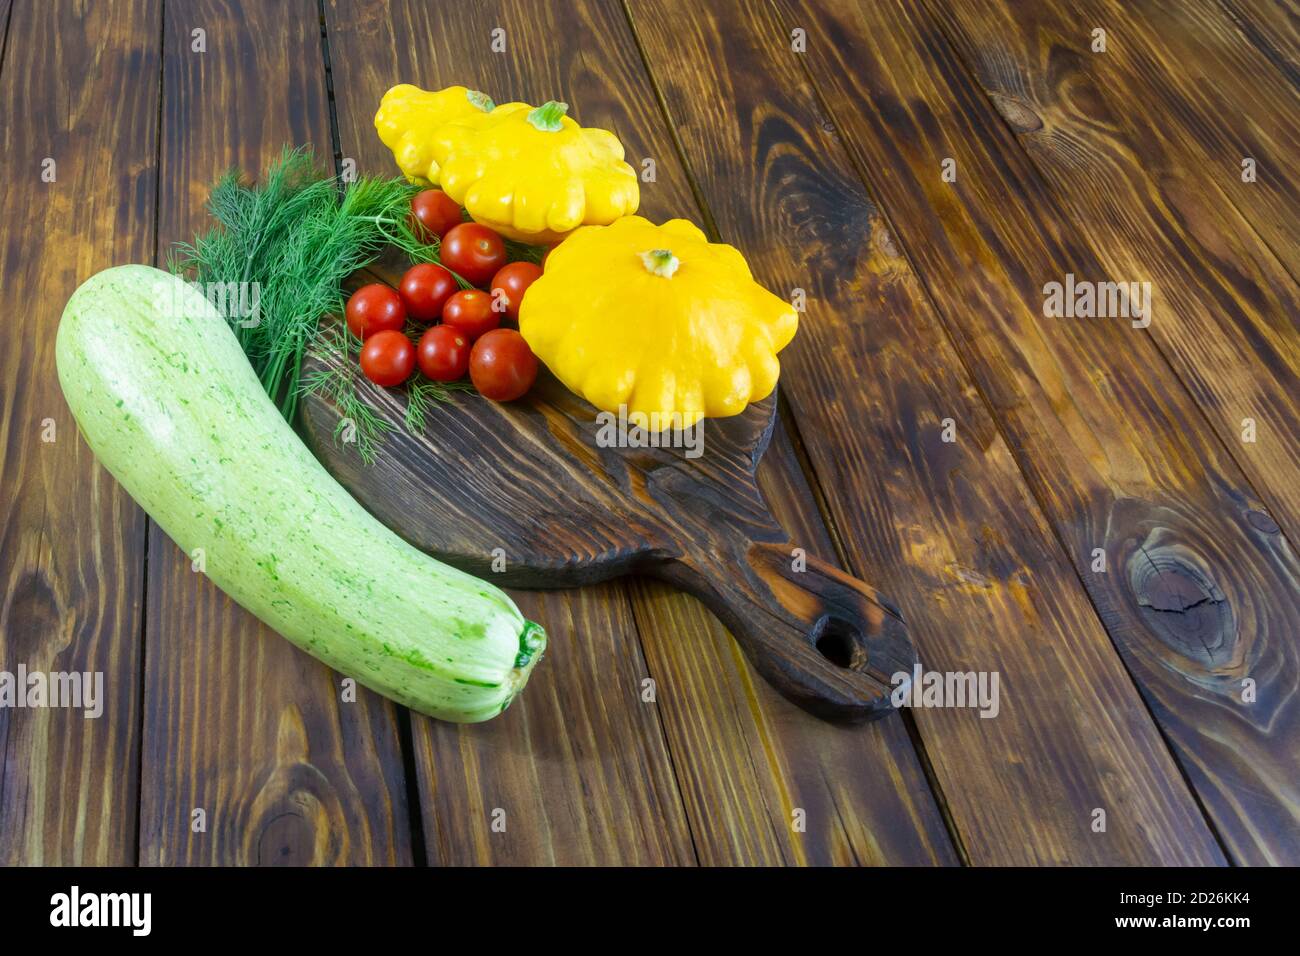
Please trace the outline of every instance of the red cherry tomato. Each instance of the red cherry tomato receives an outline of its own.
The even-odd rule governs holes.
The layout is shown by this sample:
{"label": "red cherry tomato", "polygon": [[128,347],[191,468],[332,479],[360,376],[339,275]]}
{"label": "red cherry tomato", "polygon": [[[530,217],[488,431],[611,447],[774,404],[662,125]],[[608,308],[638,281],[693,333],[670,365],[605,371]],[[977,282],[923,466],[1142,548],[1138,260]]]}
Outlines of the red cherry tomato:
{"label": "red cherry tomato", "polygon": [[475,388],[487,398],[501,402],[511,401],[525,394],[535,381],[538,370],[537,359],[520,333],[511,329],[496,329],[485,334],[474,344],[470,359],[470,375]]}
{"label": "red cherry tomato", "polygon": [[446,302],[442,311],[443,324],[455,327],[473,341],[500,325],[501,314],[492,308],[493,298],[487,293],[477,289],[457,291]]}
{"label": "red cherry tomato", "polygon": [[489,282],[498,269],[505,265],[507,256],[504,242],[499,235],[487,227],[477,223],[462,223],[449,230],[443,238],[440,257],[445,266],[476,286],[484,286]]}
{"label": "red cherry tomato", "polygon": [[460,206],[443,191],[436,189],[428,189],[418,192],[411,200],[411,226],[416,235],[425,242],[430,242],[434,238],[441,238],[453,227],[462,223],[463,219]]}
{"label": "red cherry tomato", "polygon": [[411,375],[415,364],[415,348],[408,337],[399,331],[389,330],[375,333],[365,341],[360,354],[360,365],[363,372],[372,382],[383,387],[391,387],[402,383]]}
{"label": "red cherry tomato", "polygon": [[363,340],[380,331],[403,329],[407,313],[401,298],[395,290],[381,283],[373,283],[364,286],[352,294],[347,303],[345,311],[346,322],[353,335]]}
{"label": "red cherry tomato", "polygon": [[463,332],[450,325],[438,325],[430,328],[422,335],[417,347],[417,362],[422,373],[432,380],[442,382],[453,382],[463,378],[469,368],[471,341]]}
{"label": "red cherry tomato", "polygon": [[401,297],[411,318],[427,323],[437,321],[447,300],[458,288],[455,279],[447,269],[437,264],[422,263],[412,266],[403,276],[399,286]]}
{"label": "red cherry tomato", "polygon": [[517,322],[519,315],[519,306],[528,287],[542,275],[542,267],[530,262],[520,261],[507,264],[495,274],[490,287],[492,295],[494,309],[502,303],[509,318]]}

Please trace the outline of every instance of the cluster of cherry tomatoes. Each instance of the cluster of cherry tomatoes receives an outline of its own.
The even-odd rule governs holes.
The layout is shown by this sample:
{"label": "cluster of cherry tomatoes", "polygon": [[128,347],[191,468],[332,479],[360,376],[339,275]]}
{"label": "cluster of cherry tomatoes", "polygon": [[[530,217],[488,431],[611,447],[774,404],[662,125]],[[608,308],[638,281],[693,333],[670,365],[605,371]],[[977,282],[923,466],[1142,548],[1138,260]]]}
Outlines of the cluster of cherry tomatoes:
{"label": "cluster of cherry tomatoes", "polygon": [[[456,382],[468,373],[475,388],[488,399],[510,402],[526,393],[536,378],[539,363],[518,330],[502,326],[503,320],[517,323],[519,305],[527,288],[543,273],[540,266],[526,261],[507,262],[506,244],[496,232],[478,223],[463,222],[460,207],[441,190],[431,189],[419,192],[412,200],[411,225],[418,236],[426,241],[441,239],[441,264],[415,264],[403,276],[397,289],[378,282],[359,288],[348,300],[345,317],[350,331],[363,342],[360,358],[361,371],[374,383],[387,388],[404,383],[417,367],[425,377],[438,382]],[[415,344],[405,331],[408,319],[428,327]],[[476,288],[460,289],[453,272]]]}

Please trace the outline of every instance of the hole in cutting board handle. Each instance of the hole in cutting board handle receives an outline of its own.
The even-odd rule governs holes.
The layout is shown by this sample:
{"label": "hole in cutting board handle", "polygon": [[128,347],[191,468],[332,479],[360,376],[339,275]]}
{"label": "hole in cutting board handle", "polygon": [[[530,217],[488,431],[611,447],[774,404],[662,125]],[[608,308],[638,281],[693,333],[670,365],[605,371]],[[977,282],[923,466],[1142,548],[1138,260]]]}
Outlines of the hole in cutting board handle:
{"label": "hole in cutting board handle", "polygon": [[865,664],[865,653],[862,649],[862,634],[847,620],[829,615],[824,615],[815,623],[811,637],[815,647],[823,657],[838,667],[856,669]]}

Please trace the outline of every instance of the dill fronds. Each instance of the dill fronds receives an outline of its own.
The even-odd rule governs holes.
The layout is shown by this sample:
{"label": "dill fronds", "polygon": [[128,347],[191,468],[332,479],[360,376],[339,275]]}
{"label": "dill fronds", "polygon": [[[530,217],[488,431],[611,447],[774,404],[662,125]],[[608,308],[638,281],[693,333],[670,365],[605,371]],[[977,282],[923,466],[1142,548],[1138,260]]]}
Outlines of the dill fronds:
{"label": "dill fronds", "polygon": [[427,413],[433,405],[448,401],[454,391],[473,391],[473,386],[465,381],[445,383],[424,379],[413,379],[407,386],[407,406],[404,417],[404,423],[407,430],[413,434],[421,432],[425,429]]}
{"label": "dill fronds", "polygon": [[[326,325],[308,350],[326,361],[300,381],[298,387],[300,396],[316,392],[339,409],[340,417],[333,434],[335,443],[346,437],[356,444],[358,453],[367,465],[373,464],[379,446],[385,433],[393,429],[392,424],[378,415],[360,396],[358,389],[359,366],[357,359],[361,345],[342,322]],[[350,427],[353,431],[349,437],[346,433]]]}
{"label": "dill fronds", "polygon": [[325,315],[342,313],[345,303],[340,286],[346,277],[375,260],[386,246],[393,245],[415,261],[437,261],[438,245],[422,243],[411,231],[408,220],[410,198],[419,189],[400,178],[363,177],[340,188],[339,181],[317,169],[311,147],[285,148],[260,185],[250,184],[232,169],[219,179],[209,197],[208,210],[218,224],[191,243],[179,243],[169,258],[173,271],[204,284],[257,284],[257,320],[233,314],[226,315],[264,388],[291,422],[296,411],[301,360]]}

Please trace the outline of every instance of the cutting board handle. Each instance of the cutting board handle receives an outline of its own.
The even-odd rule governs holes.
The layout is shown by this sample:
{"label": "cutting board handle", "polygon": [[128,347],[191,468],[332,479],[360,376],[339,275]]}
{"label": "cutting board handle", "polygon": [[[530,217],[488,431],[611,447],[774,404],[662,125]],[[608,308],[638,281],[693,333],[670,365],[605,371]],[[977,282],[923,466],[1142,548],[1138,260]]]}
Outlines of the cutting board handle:
{"label": "cutting board handle", "polygon": [[821,718],[851,721],[876,719],[892,711],[893,675],[903,673],[911,677],[917,654],[899,613],[870,586],[788,543],[749,542],[736,548],[736,559],[719,553],[686,556],[665,569],[665,576],[702,599],[730,630],[756,669],[788,699]]}

